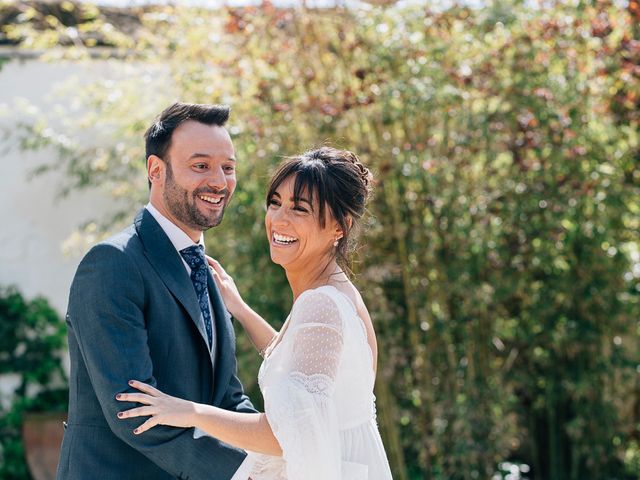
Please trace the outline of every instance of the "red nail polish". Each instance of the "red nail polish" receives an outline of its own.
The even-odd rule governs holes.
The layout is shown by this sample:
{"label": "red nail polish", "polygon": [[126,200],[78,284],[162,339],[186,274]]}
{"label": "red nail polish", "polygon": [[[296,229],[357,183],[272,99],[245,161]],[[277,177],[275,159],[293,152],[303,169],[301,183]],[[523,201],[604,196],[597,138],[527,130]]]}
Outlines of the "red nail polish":
{"label": "red nail polish", "polygon": [[122,418],[123,414],[124,413],[120,412],[117,414],[117,417]]}
{"label": "red nail polish", "polygon": [[122,395],[121,394],[117,394],[116,397],[116,399],[121,399],[122,397]]}
{"label": "red nail polish", "polygon": [[129,385],[133,385],[134,381],[132,380],[131,379],[128,383]]}
{"label": "red nail polish", "polygon": [[139,433],[139,429],[135,429],[134,432],[134,434],[138,434]]}

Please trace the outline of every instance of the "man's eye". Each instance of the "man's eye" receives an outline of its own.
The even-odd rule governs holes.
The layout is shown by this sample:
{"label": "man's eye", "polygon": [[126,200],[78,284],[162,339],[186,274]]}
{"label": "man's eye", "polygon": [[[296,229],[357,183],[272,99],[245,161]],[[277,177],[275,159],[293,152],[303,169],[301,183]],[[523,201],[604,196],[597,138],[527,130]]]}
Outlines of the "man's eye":
{"label": "man's eye", "polygon": [[195,163],[194,168],[199,169],[203,169],[207,168],[207,165],[205,164],[196,164]]}
{"label": "man's eye", "polygon": [[224,167],[225,172],[228,173],[233,173],[235,171],[235,167],[233,166],[226,166],[228,167]]}

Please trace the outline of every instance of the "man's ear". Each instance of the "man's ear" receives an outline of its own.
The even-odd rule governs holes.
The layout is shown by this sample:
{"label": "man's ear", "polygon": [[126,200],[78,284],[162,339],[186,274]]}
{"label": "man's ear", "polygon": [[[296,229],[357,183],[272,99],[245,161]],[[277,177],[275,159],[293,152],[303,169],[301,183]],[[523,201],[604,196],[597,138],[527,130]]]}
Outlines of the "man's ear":
{"label": "man's ear", "polygon": [[164,177],[166,165],[165,165],[163,160],[159,157],[155,155],[150,155],[147,159],[147,164],[148,178],[151,183],[155,185],[161,185],[164,181]]}

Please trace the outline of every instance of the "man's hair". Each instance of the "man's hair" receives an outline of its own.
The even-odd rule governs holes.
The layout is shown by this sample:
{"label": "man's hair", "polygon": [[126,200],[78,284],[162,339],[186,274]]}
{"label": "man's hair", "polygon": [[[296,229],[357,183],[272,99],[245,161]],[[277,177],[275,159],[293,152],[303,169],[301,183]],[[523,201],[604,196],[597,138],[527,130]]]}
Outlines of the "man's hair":
{"label": "man's hair", "polygon": [[172,135],[176,128],[184,122],[190,120],[209,125],[224,126],[229,117],[230,108],[226,105],[194,104],[177,102],[166,108],[144,134],[146,151],[145,163],[150,155],[156,155],[164,161],[167,152],[170,147]]}

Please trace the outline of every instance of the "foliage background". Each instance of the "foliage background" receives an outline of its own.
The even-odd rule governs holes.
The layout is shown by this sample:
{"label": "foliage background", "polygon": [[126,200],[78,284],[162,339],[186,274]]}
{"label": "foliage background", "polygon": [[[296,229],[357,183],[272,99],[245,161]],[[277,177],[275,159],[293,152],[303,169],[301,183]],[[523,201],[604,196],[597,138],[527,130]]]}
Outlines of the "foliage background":
{"label": "foliage background", "polygon": [[24,415],[31,411],[65,411],[68,397],[67,388],[67,377],[62,365],[61,350],[65,345],[66,330],[65,325],[56,312],[43,297],[27,301],[15,287],[2,288],[0,290],[0,374],[12,374],[17,378],[16,386],[11,395],[12,402],[8,408],[0,403],[0,479],[30,479],[25,459],[21,431]]}
{"label": "foliage background", "polygon": [[[240,161],[239,188],[222,227],[206,234],[208,248],[234,276],[250,305],[278,325],[292,303],[282,270],[270,264],[262,225],[265,186],[270,172],[282,157],[326,142],[356,151],[377,175],[377,188],[354,264],[355,278],[373,315],[379,340],[378,419],[396,479],[472,479],[522,475],[542,479],[619,479],[640,477],[640,206],[639,202],[640,10],[637,0],[622,4],[605,1],[552,1],[534,5],[497,0],[482,8],[386,5],[357,8],[281,9],[266,3],[259,7],[212,10],[172,7],[140,8],[116,29],[112,11],[65,2],[46,8],[27,5],[3,33],[24,48],[46,48],[48,58],[90,62],[103,45],[110,48],[103,62],[117,65],[118,74],[95,82],[68,85],[76,106],[57,106],[55,124],[40,117],[18,127],[25,148],[56,148],[59,158],[42,169],[62,169],[68,176],[67,190],[99,185],[132,206],[114,218],[98,219],[84,228],[94,238],[128,222],[147,196],[141,134],[158,111],[174,100],[232,104],[231,131]],[[239,331],[240,372],[253,398],[259,398],[255,377],[259,362],[246,337]]]}

